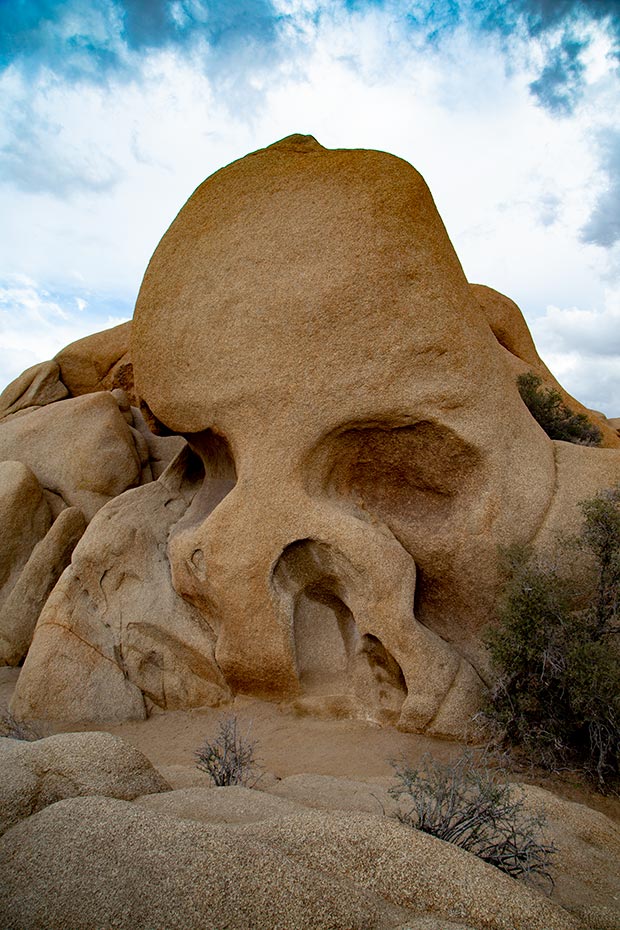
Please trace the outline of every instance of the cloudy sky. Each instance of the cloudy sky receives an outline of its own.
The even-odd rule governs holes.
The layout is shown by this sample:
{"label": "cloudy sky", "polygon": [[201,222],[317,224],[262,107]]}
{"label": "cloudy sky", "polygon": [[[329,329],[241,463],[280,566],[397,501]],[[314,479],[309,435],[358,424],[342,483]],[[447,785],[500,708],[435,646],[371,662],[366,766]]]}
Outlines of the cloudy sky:
{"label": "cloudy sky", "polygon": [[207,175],[234,159],[294,132],[312,133],[326,147],[363,147],[387,150],[412,162],[425,175],[469,279],[492,286],[514,298],[523,310],[544,359],[563,384],[585,404],[620,417],[620,0],[259,0],[0,0],[0,386],[76,338],[129,318],[149,256],[183,202]]}

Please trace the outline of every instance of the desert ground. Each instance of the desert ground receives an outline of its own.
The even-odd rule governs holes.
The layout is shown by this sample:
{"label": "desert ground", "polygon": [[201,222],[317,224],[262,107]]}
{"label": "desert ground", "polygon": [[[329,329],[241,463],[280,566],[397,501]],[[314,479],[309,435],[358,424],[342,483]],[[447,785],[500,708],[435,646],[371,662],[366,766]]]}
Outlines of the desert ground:
{"label": "desert ground", "polygon": [[[456,759],[465,749],[465,744],[400,731],[361,720],[324,718],[300,714],[292,707],[238,696],[229,706],[153,713],[145,720],[95,728],[118,737],[137,748],[165,778],[172,790],[135,799],[134,805],[180,819],[230,829],[255,828],[262,820],[269,824],[308,809],[315,815],[346,816],[371,815],[379,827],[395,811],[386,789],[395,783],[393,762],[417,766],[427,753],[443,763]],[[544,809],[547,819],[547,838],[557,846],[550,902],[564,908],[577,922],[564,925],[598,930],[615,930],[620,924],[620,883],[617,866],[620,849],[620,798],[601,794],[574,773],[547,773],[528,765],[527,759],[496,753],[489,764],[503,766],[508,779],[522,785],[530,809]],[[214,788],[208,775],[196,768],[195,750],[217,734],[219,721],[234,714],[242,734],[255,742],[261,775],[254,789]],[[20,669],[0,669],[0,713],[6,710]],[[487,922],[460,924],[416,922],[410,926],[436,928],[496,926]],[[84,727],[64,727],[47,723],[40,728],[41,735],[88,730]],[[484,747],[479,741],[473,751],[481,753]]]}

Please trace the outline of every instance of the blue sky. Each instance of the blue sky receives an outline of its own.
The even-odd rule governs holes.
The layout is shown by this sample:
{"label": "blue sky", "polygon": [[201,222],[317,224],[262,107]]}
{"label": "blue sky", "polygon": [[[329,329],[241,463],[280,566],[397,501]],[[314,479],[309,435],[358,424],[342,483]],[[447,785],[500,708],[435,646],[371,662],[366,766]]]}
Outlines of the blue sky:
{"label": "blue sky", "polygon": [[0,388],[28,366],[53,354],[74,339],[130,317],[144,269],[155,246],[183,202],[206,176],[235,158],[296,131],[311,133],[327,147],[366,147],[388,150],[412,162],[427,180],[469,279],[501,289],[521,306],[543,357],[565,386],[583,402],[613,416],[620,416],[620,3],[613,0],[305,0],[0,0]]}

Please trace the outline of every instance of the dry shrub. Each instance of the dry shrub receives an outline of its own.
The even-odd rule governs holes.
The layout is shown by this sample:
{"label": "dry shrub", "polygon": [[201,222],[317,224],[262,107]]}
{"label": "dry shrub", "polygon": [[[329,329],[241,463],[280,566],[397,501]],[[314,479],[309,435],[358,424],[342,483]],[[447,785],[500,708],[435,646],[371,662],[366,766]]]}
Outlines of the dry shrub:
{"label": "dry shrub", "polygon": [[204,745],[195,752],[197,767],[208,774],[216,786],[242,785],[248,787],[254,787],[260,776],[260,768],[255,758],[256,742],[241,734],[236,716],[229,716],[219,722],[217,735],[214,739],[206,741]]}
{"label": "dry shrub", "polygon": [[466,751],[451,764],[440,763],[427,754],[423,757],[421,767],[416,770],[404,764],[394,764],[398,784],[390,789],[391,796],[399,801],[401,809],[396,816],[403,823],[467,850],[513,877],[541,883],[553,888],[553,880],[549,871],[555,847],[543,841],[544,817],[541,813],[533,814],[525,810],[524,794],[488,768],[476,764],[472,751]]}

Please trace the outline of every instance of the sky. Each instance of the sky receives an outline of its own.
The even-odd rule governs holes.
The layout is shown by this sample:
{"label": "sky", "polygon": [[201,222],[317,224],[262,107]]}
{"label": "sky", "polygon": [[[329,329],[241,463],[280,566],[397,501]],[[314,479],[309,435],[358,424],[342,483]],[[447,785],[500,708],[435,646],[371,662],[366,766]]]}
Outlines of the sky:
{"label": "sky", "polygon": [[620,0],[261,0],[0,0],[0,387],[76,339],[130,318],[143,274],[154,248],[183,203],[206,176],[229,162],[292,133],[311,133],[327,148],[380,148],[410,161],[425,176],[469,281],[491,285],[518,302],[543,358],[561,383],[579,400],[611,417],[620,416]]}

